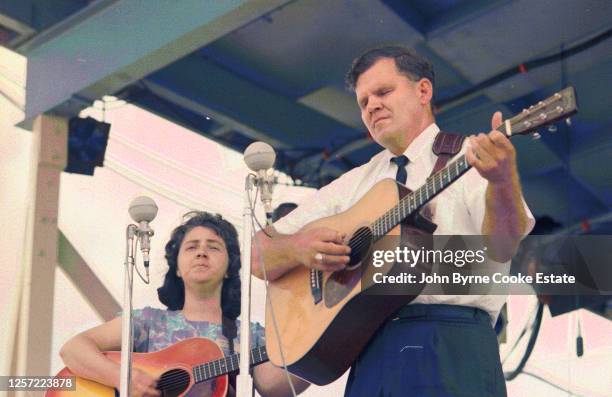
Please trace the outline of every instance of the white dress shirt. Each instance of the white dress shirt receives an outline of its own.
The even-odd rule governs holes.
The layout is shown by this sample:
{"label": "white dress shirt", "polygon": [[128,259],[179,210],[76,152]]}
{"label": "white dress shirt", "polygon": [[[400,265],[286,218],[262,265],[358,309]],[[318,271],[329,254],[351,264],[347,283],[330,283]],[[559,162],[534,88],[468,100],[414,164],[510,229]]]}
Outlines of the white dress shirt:
{"label": "white dress shirt", "polygon": [[[368,163],[347,172],[334,181],[322,188],[292,212],[274,224],[278,233],[291,234],[296,232],[304,225],[318,219],[345,211],[366,194],[375,183],[386,178],[396,179],[397,165],[390,161],[394,154],[388,150],[384,150],[372,158]],[[472,168],[432,200],[433,221],[438,226],[433,235],[480,235],[485,211],[485,194],[488,182],[476,170]],[[410,160],[406,167],[407,175],[406,186],[413,191],[423,185],[431,173],[438,157],[431,151],[435,137],[440,130],[436,124],[431,124],[411,143],[404,154]],[[507,296],[503,295],[420,295],[412,302],[426,304],[450,304],[476,307],[488,312],[494,322]],[[528,220],[524,235],[530,232],[535,222],[532,214],[523,199]],[[468,144],[466,139],[461,151],[457,156],[464,153]],[[509,271],[509,262],[500,265]]]}

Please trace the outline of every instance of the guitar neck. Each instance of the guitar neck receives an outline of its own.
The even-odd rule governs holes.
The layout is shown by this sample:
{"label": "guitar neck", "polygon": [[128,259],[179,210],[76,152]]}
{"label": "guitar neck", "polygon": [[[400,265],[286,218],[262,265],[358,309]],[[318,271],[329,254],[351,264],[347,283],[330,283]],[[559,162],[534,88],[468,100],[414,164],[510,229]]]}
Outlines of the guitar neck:
{"label": "guitar neck", "polygon": [[[458,179],[471,168],[467,160],[465,155],[462,155],[439,171],[429,176],[421,187],[402,198],[397,205],[392,208],[375,221],[371,226],[374,236],[377,239],[385,235],[392,229],[401,222],[423,206]],[[506,135],[506,129],[504,124],[497,129]],[[517,123],[516,117],[508,121]]]}
{"label": "guitar neck", "polygon": [[[198,383],[235,371],[239,369],[240,355],[237,353],[223,358],[193,367],[193,373],[195,382]],[[265,346],[261,346],[251,350],[250,355],[250,366],[254,366],[269,360]]]}
{"label": "guitar neck", "polygon": [[[425,184],[415,191],[402,198],[399,203],[370,225],[374,238],[378,239],[385,235],[393,228],[428,202],[471,168],[466,159],[465,154],[461,156],[438,172],[428,177]],[[534,131],[538,128],[548,125],[577,112],[577,106],[575,92],[573,87],[567,87],[546,99],[505,121],[497,130],[511,138],[516,135],[524,135]]]}

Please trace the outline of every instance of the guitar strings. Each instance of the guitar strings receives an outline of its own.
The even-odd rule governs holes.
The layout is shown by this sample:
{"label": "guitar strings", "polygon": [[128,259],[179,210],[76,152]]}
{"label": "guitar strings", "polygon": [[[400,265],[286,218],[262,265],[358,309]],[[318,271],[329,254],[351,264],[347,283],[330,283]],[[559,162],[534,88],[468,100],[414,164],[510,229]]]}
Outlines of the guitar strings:
{"label": "guitar strings", "polygon": [[[174,370],[175,372],[168,375],[164,377],[163,374],[160,382],[157,383],[158,388],[164,389],[169,386],[174,386],[182,384],[186,381],[188,386],[191,376],[187,371],[183,370]],[[216,376],[206,376],[201,380],[204,381],[214,378]],[[208,363],[206,364],[202,364],[202,368],[208,366],[210,369],[212,363]],[[208,371],[212,374],[212,371]]]}
{"label": "guitar strings", "polygon": [[[191,377],[186,370],[169,370],[167,373],[174,371],[173,373],[164,377],[163,374],[161,379],[158,383],[158,388],[164,389],[168,386],[172,386],[181,385],[186,380],[188,386]],[[202,368],[206,371],[205,367],[209,368],[208,372],[212,375],[215,370],[215,363],[218,363],[220,370],[222,367],[222,361],[225,360],[224,370],[228,370],[229,366],[227,363],[228,359],[231,360],[231,356],[217,360],[197,366]],[[221,375],[209,376],[204,372],[205,375],[201,381],[206,381],[214,378]],[[255,352],[251,352],[252,361],[256,361],[254,356]]]}
{"label": "guitar strings", "polygon": [[[398,218],[402,218],[401,210],[404,209],[407,213],[411,213],[418,207],[416,197],[418,193],[420,200],[418,201],[424,201],[422,196],[425,196],[425,200],[429,200],[433,195],[429,196],[428,192],[430,191],[434,192],[434,195],[438,193],[445,188],[444,183],[443,173],[449,173],[447,177],[448,183],[447,185],[454,181],[461,173],[470,168],[465,161],[465,155],[462,156],[450,164],[446,167],[427,178],[425,184],[400,200],[397,207],[400,211],[395,210],[389,211],[376,221],[374,223],[391,220],[395,224],[400,223]],[[450,171],[454,167],[456,170],[457,175],[450,175]],[[440,188],[436,188],[436,177],[438,177],[440,184]],[[461,164],[462,170],[458,169]],[[407,209],[405,204],[408,204]],[[414,203],[414,206],[410,203]]]}
{"label": "guitar strings", "polygon": [[[437,193],[445,187],[443,182],[442,173],[446,172],[455,167],[457,175],[449,175],[447,179],[449,183],[453,181],[464,171],[470,168],[465,161],[465,155],[463,155],[443,169],[428,177],[425,184],[418,189],[398,201],[398,206],[392,210],[388,211],[372,223],[373,227],[366,228],[361,230],[351,238],[351,241],[359,240],[350,248],[360,249],[366,244],[368,244],[368,239],[364,238],[368,233],[368,229],[377,232],[372,234],[378,236],[384,236],[378,233],[378,229],[385,230],[384,226],[396,225],[401,222],[402,215],[400,210],[404,209],[408,214],[416,210],[416,195],[418,194],[421,200],[418,201],[423,201],[423,191],[425,191],[425,197],[427,201],[430,197],[428,191]],[[440,190],[436,189],[435,177],[438,176],[440,181]],[[413,201],[415,209],[411,204],[411,201]],[[461,164],[461,170],[458,169]]]}
{"label": "guitar strings", "polygon": [[373,229],[377,233],[371,233],[372,235],[379,236],[377,232],[379,228],[378,224],[382,223],[387,224],[391,218],[389,214],[391,211],[386,213],[380,218],[373,222],[374,227],[363,228],[356,233],[351,239],[351,241],[358,241],[352,245],[348,242],[352,249],[360,250],[365,244],[368,244],[370,239],[366,237]]}
{"label": "guitar strings", "polygon": [[[189,385],[191,377],[186,371],[182,374],[178,374],[172,375],[162,379],[157,385],[158,390],[172,390],[177,389],[180,387],[185,387]],[[201,381],[209,380],[213,378],[206,378]]]}
{"label": "guitar strings", "polygon": [[180,389],[178,388],[184,389],[189,385],[191,377],[187,371],[179,371],[175,373],[166,377],[163,377],[157,385],[157,389],[164,391],[173,390]]}
{"label": "guitar strings", "polygon": [[[161,384],[162,387],[179,384],[183,382],[183,379],[189,379],[191,377],[187,371],[183,370],[179,370],[172,374],[162,378],[158,384],[158,388]],[[214,376],[205,375],[201,381],[210,380],[219,375]],[[208,366],[210,369],[212,363],[202,364],[202,367]],[[211,374],[212,375],[212,371],[208,370]],[[187,380],[187,384],[190,382]]]}
{"label": "guitar strings", "polygon": [[[401,213],[395,210],[387,212],[382,216],[372,223],[373,227],[364,228],[357,232],[351,239],[351,241],[358,240],[356,244],[352,245],[351,248],[359,249],[363,247],[364,244],[367,244],[367,239],[363,238],[367,235],[369,230],[373,230],[376,233],[371,233],[376,236],[381,236],[384,234],[378,234],[378,229],[383,230],[381,223],[388,226],[389,222],[397,224],[400,221],[396,218],[401,218]],[[408,213],[413,211],[412,207],[409,202],[411,194],[408,198],[404,198],[397,204]],[[406,203],[408,203],[408,207],[406,210]]]}

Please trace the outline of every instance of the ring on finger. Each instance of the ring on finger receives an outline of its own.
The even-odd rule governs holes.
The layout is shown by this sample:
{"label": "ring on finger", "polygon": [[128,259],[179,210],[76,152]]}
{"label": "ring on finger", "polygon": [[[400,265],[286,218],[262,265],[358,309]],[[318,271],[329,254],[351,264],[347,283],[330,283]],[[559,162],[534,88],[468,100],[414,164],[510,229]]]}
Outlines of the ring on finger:
{"label": "ring on finger", "polygon": [[323,260],[323,254],[319,252],[314,256],[314,259],[320,262],[324,261]]}

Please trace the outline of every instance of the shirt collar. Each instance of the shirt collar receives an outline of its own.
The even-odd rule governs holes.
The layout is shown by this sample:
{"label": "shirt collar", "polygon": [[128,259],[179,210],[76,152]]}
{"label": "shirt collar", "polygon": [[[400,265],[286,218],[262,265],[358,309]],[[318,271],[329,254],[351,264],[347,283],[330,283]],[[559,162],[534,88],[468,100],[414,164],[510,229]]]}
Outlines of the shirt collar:
{"label": "shirt collar", "polygon": [[[412,142],[408,147],[403,154],[412,162],[413,162],[429,150],[430,152],[435,137],[440,131],[439,127],[434,123],[432,123],[419,134]],[[389,161],[395,155],[386,148],[385,154]]]}

